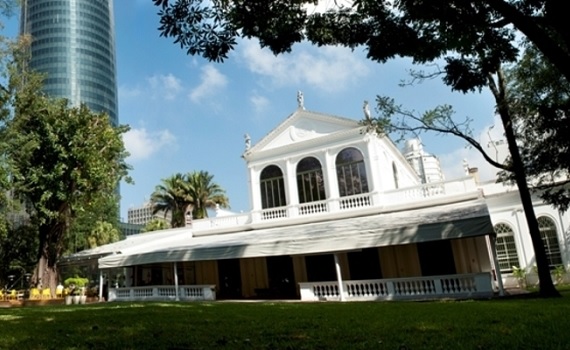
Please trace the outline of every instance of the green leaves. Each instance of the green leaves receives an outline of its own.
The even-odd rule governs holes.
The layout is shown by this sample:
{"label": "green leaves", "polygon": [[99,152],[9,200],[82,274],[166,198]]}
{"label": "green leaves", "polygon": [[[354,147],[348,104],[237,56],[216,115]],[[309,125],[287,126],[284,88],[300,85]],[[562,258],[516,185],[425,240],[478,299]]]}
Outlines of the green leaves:
{"label": "green leaves", "polygon": [[162,180],[162,184],[157,186],[151,196],[151,202],[153,206],[153,213],[163,212],[165,217],[170,213],[171,217],[171,227],[183,227],[186,223],[186,216],[191,214],[193,219],[201,219],[208,216],[207,209],[213,209],[218,205],[223,208],[229,207],[229,201],[225,194],[225,192],[217,183],[213,182],[213,176],[206,171],[195,171],[190,173],[184,174],[178,173],[168,178]]}

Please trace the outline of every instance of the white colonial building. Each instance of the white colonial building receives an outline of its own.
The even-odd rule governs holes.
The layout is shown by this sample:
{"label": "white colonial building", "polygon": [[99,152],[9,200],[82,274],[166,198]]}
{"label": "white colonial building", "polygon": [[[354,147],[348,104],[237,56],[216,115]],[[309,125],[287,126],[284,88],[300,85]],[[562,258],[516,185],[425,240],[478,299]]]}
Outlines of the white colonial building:
{"label": "white colonial building", "polygon": [[[61,264],[76,264],[95,261],[100,278],[100,290],[108,289],[108,300],[194,300],[234,298],[284,298],[306,300],[386,300],[455,297],[464,298],[487,297],[503,292],[503,282],[512,286],[511,269],[514,264],[530,268],[533,264],[533,253],[516,189],[492,183],[480,184],[471,176],[448,181],[422,180],[416,170],[388,137],[369,133],[356,120],[307,111],[300,101],[299,108],[272,131],[252,147],[247,139],[243,157],[247,165],[252,206],[251,212],[193,221],[191,227],[153,232],[129,237],[122,241],[75,254],[64,259]],[[537,202],[536,207],[552,265],[567,264],[569,260],[567,245],[569,217]],[[438,176],[439,166],[431,166],[430,176]],[[427,154],[417,153],[423,160]]]}

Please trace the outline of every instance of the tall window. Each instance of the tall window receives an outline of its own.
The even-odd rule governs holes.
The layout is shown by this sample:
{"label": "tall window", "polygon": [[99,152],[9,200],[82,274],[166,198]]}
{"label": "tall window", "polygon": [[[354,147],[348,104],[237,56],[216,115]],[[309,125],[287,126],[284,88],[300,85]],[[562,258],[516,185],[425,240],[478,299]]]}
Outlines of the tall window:
{"label": "tall window", "polygon": [[280,168],[274,165],[271,165],[263,169],[260,176],[261,198],[263,209],[279,207],[286,205],[286,200],[283,176],[283,174]]}
{"label": "tall window", "polygon": [[299,203],[304,203],[317,201],[325,199],[325,193],[323,175],[320,162],[315,157],[307,157],[300,161],[297,166],[297,182],[299,198]]}
{"label": "tall window", "polygon": [[554,221],[552,219],[543,216],[538,218],[539,228],[545,248],[548,262],[551,269],[557,266],[562,265],[562,261],[557,231]]}
{"label": "tall window", "polygon": [[336,164],[339,192],[340,196],[348,196],[369,192],[364,161],[364,159],[361,152],[355,148],[350,147],[343,150],[336,156]]}
{"label": "tall window", "polygon": [[506,273],[511,273],[513,266],[521,268],[519,261],[516,247],[514,237],[514,233],[510,226],[502,223],[495,225],[494,230],[497,235],[496,242],[496,248],[499,267],[499,271]]}

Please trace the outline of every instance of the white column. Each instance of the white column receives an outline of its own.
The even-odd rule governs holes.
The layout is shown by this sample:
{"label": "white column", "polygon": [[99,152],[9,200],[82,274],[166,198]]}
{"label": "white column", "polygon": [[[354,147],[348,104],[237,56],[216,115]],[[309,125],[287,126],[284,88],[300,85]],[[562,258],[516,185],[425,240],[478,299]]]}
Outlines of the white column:
{"label": "white column", "polygon": [[292,162],[290,158],[288,158],[285,163],[284,170],[284,183],[286,196],[288,208],[288,217],[297,217],[299,210],[299,202],[297,186],[296,175],[296,166]]}
{"label": "white column", "polygon": [[335,266],[337,277],[338,287],[340,299],[340,301],[346,301],[343,288],[343,282],[342,277],[340,264],[338,256],[335,252],[334,256]]}
{"label": "white column", "polygon": [[99,270],[99,302],[102,302],[103,298],[103,287],[104,281],[103,272],[100,268]]}
{"label": "white column", "polygon": [[329,201],[329,212],[337,212],[339,207],[338,203],[339,197],[338,180],[336,170],[336,162],[335,155],[331,154],[330,150],[328,148],[325,153],[325,161],[323,167],[323,176],[325,180],[326,192],[327,198]]}
{"label": "white column", "polygon": [[261,210],[260,184],[259,180],[260,172],[251,167],[247,170],[249,170],[250,188],[250,194],[251,206],[253,211]]}
{"label": "white column", "polygon": [[496,251],[495,242],[496,238],[490,235],[486,235],[485,237],[490,255],[492,264],[491,263],[492,267],[495,272],[499,290],[499,295],[502,296],[504,295],[504,289],[500,267],[498,263],[498,259]]}
{"label": "white column", "polygon": [[181,300],[179,298],[179,290],[178,281],[177,266],[177,262],[174,262],[173,264],[174,274],[175,292],[175,300],[177,301]]}

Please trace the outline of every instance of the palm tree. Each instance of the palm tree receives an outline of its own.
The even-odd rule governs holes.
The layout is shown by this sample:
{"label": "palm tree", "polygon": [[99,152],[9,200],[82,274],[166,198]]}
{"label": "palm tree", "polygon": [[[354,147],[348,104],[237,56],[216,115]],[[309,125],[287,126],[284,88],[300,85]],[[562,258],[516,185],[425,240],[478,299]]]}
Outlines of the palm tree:
{"label": "palm tree", "polygon": [[155,218],[146,223],[144,227],[142,232],[149,232],[153,231],[169,229],[171,227],[169,223],[165,220],[161,218]]}
{"label": "palm tree", "polygon": [[213,175],[211,175],[206,171],[194,171],[194,172],[186,174],[186,179],[188,186],[189,194],[192,199],[192,217],[195,219],[200,219],[208,217],[207,208],[213,209],[218,205],[223,208],[229,208],[229,200],[226,195],[225,192],[217,183],[213,182]]}
{"label": "palm tree", "polygon": [[178,173],[168,178],[162,180],[162,185],[156,186],[155,190],[151,195],[150,201],[153,207],[153,214],[163,211],[165,219],[169,212],[171,215],[171,227],[173,228],[186,226],[186,212],[193,203],[192,197],[190,195],[188,184],[184,175],[180,173]]}

